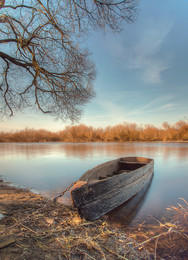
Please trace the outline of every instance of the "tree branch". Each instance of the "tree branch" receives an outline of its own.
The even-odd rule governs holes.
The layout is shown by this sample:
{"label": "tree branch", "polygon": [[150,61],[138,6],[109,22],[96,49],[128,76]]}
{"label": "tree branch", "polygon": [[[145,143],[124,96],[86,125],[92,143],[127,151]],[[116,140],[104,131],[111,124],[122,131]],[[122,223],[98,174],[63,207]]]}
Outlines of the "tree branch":
{"label": "tree branch", "polygon": [[31,67],[33,67],[33,63],[30,63],[16,58],[12,57],[7,54],[0,51],[0,58],[1,58],[5,61],[9,60],[9,61],[18,66],[20,66],[24,68]]}

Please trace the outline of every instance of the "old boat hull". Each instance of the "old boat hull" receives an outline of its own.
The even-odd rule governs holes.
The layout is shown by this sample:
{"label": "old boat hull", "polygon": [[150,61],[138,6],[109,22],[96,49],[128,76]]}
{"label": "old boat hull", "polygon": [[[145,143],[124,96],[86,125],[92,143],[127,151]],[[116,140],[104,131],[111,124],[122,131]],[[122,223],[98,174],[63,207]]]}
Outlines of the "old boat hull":
{"label": "old boat hull", "polygon": [[90,170],[83,174],[79,180],[81,187],[73,187],[71,192],[72,198],[74,204],[78,209],[79,213],[83,216],[88,220],[94,220],[98,218],[119,206],[128,200],[140,191],[142,190],[142,188],[150,182],[153,174],[154,162],[152,159],[140,157],[126,157],[122,158],[119,158],[115,160],[104,163]]}

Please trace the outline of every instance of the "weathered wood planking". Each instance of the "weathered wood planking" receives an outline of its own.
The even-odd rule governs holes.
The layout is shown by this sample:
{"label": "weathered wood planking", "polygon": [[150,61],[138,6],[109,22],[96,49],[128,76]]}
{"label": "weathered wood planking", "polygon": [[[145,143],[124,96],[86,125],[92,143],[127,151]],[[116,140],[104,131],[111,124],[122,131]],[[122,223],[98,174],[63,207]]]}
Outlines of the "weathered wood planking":
{"label": "weathered wood planking", "polygon": [[103,180],[90,183],[84,185],[78,189],[73,190],[71,194],[74,194],[74,204],[77,208],[78,207],[83,204],[86,204],[92,201],[97,197],[103,197],[104,193],[110,192],[114,189],[119,189],[131,183],[140,178],[148,172],[150,168],[150,165],[145,165],[142,169],[138,169],[133,172],[133,171],[127,173],[127,172],[122,173]]}
{"label": "weathered wood planking", "polygon": [[88,204],[82,205],[79,209],[79,213],[84,216],[87,220],[94,220],[114,209],[122,204],[126,201],[128,200],[135,195],[144,188],[145,185],[149,183],[152,177],[153,171],[152,171],[147,174],[141,178],[126,186],[124,186],[119,189],[115,189],[101,197],[95,200],[94,200]]}
{"label": "weathered wood planking", "polygon": [[[127,157],[123,158],[120,158],[100,165],[86,172],[79,180],[88,183],[78,188],[72,190],[72,197],[74,205],[78,208],[79,211],[86,219],[93,220],[97,218],[110,211],[129,199],[141,190],[151,179],[153,172],[153,165],[154,163],[152,159],[145,158],[141,157]],[[107,179],[102,180],[98,180],[102,177]]]}

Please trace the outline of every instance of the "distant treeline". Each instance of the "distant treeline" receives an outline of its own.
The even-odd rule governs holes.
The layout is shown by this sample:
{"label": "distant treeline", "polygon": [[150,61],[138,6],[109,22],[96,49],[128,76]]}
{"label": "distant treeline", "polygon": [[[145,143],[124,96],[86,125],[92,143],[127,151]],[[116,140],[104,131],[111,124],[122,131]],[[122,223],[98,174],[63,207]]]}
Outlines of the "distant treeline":
{"label": "distant treeline", "polygon": [[75,126],[67,126],[64,130],[57,132],[52,132],[42,129],[38,130],[25,128],[24,130],[13,132],[0,132],[0,142],[67,142],[65,143],[72,142],[117,142],[140,141],[180,141],[188,141],[188,120],[181,120],[172,125],[166,122],[163,123],[161,128],[158,128],[152,125],[148,125],[140,126],[135,123],[127,123],[119,124],[115,126],[109,126],[105,128],[95,128],[91,126],[87,126],[82,124]]}

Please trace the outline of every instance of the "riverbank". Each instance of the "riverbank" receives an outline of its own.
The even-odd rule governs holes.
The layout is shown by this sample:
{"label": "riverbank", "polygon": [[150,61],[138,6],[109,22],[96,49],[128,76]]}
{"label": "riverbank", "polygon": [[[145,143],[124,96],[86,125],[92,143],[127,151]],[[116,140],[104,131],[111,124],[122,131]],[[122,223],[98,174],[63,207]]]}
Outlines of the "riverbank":
{"label": "riverbank", "polygon": [[130,123],[126,122],[114,126],[110,126],[103,128],[96,128],[91,126],[87,126],[82,124],[78,125],[67,126],[62,130],[57,132],[53,132],[43,129],[39,129],[27,128],[18,131],[0,132],[0,143],[13,142],[39,143],[42,142],[52,142],[75,143],[102,142],[130,142],[134,141],[137,142],[141,141],[145,142],[168,141],[177,142],[181,142],[188,141],[188,120],[181,120],[172,125],[171,125],[166,122],[163,123],[162,127],[157,127],[153,125],[138,125],[135,123]]}
{"label": "riverbank", "polygon": [[5,260],[18,259],[86,259],[159,259],[187,259],[188,252],[187,245],[188,234],[187,229],[188,206],[186,202],[178,209],[174,207],[175,212],[180,214],[174,214],[170,222],[164,219],[160,221],[156,221],[156,225],[151,225],[142,223],[136,227],[130,229],[126,229],[109,222],[106,216],[94,222],[89,222],[79,217],[77,210],[70,206],[66,206],[62,204],[53,202],[39,195],[33,193],[26,189],[21,189],[6,185],[2,181],[0,184],[0,213],[4,213],[4,218],[0,220],[0,248],[1,258]]}

